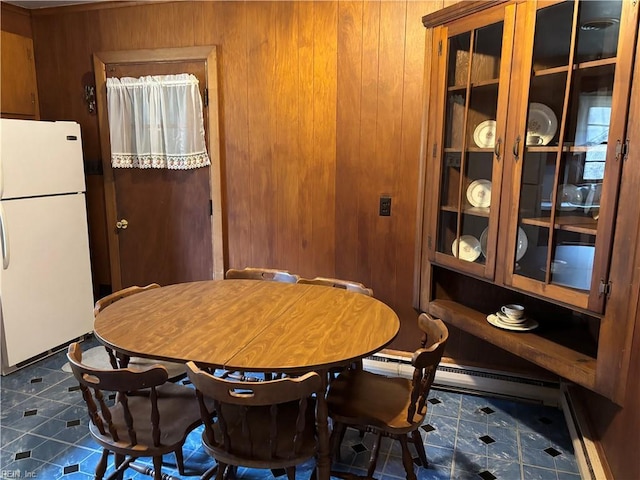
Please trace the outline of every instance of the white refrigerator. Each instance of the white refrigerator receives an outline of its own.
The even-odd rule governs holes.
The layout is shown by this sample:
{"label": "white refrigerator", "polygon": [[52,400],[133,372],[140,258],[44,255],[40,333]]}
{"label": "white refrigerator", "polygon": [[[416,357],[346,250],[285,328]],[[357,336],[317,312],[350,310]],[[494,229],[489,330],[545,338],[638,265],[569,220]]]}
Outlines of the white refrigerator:
{"label": "white refrigerator", "polygon": [[76,122],[58,122],[0,119],[0,246],[1,250],[0,291],[2,375],[9,373],[58,347],[91,331],[93,327],[93,294],[89,250],[83,163],[80,128]]}

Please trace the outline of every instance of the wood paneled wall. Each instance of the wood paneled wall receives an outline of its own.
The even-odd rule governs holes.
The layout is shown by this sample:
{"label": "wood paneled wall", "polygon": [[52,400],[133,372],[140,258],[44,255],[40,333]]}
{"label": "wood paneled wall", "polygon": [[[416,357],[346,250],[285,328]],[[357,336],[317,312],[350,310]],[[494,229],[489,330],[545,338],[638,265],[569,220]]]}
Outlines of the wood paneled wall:
{"label": "wood paneled wall", "polygon": [[[83,84],[91,80],[92,52],[216,44],[220,53],[222,152],[228,259],[228,267],[261,266],[284,268],[305,276],[334,276],[363,282],[401,315],[403,328],[393,348],[411,350],[416,347],[418,335],[412,302],[425,37],[421,16],[445,5],[440,1],[268,2],[173,2],[96,7],[70,7],[33,12],[33,26],[42,119],[73,119],[82,125],[86,162],[100,161],[97,118],[88,113],[82,98]],[[381,194],[392,196],[392,216],[378,217],[378,202]],[[106,251],[94,252],[94,266],[103,265]],[[94,205],[89,215],[100,215],[103,205]]]}

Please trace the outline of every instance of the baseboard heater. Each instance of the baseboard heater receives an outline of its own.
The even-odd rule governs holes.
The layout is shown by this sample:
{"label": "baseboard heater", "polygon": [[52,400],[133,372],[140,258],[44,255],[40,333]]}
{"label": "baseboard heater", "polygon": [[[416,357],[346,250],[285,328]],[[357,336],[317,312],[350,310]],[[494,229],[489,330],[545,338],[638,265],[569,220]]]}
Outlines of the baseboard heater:
{"label": "baseboard heater", "polygon": [[[560,383],[526,377],[512,375],[498,371],[449,363],[441,363],[438,368],[433,387],[475,394],[487,394],[521,400],[537,402],[550,406],[560,406]],[[413,371],[410,356],[387,353],[383,351],[372,355],[363,360],[363,365],[366,370],[385,375],[393,375],[411,378]]]}

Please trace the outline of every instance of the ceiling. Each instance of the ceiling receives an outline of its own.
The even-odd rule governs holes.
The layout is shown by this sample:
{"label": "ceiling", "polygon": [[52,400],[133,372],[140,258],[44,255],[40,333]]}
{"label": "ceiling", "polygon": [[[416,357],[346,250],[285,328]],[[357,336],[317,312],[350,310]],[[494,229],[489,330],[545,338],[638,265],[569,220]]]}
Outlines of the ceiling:
{"label": "ceiling", "polygon": [[25,8],[31,9],[46,8],[79,4],[93,3],[105,1],[109,0],[2,0],[3,2]]}

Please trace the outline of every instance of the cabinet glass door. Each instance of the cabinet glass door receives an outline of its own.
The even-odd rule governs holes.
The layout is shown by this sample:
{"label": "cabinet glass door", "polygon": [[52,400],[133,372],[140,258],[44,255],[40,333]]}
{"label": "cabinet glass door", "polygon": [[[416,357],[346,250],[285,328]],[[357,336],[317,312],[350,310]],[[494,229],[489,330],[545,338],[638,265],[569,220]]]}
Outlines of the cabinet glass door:
{"label": "cabinet glass door", "polygon": [[436,241],[436,261],[488,277],[492,277],[495,264],[495,240],[498,217],[499,196],[506,115],[502,111],[508,91],[508,81],[500,82],[501,76],[509,73],[513,22],[510,22],[505,33],[505,9],[501,9],[485,19],[485,23],[474,29],[458,32],[451,26],[442,42],[441,61],[445,72],[442,141],[439,156],[439,188]]}
{"label": "cabinet glass door", "polygon": [[623,141],[625,116],[612,113],[625,104],[629,88],[628,80],[618,75],[618,65],[632,58],[620,58],[618,47],[624,22],[623,2],[619,0],[564,2],[542,7],[530,7],[536,26],[532,41],[532,61],[523,91],[528,91],[528,100],[520,107],[526,114],[513,146],[520,184],[517,232],[512,232],[511,272],[513,284],[585,308],[601,312],[604,304],[599,285],[606,282],[613,224],[621,161],[617,158],[616,143]]}

